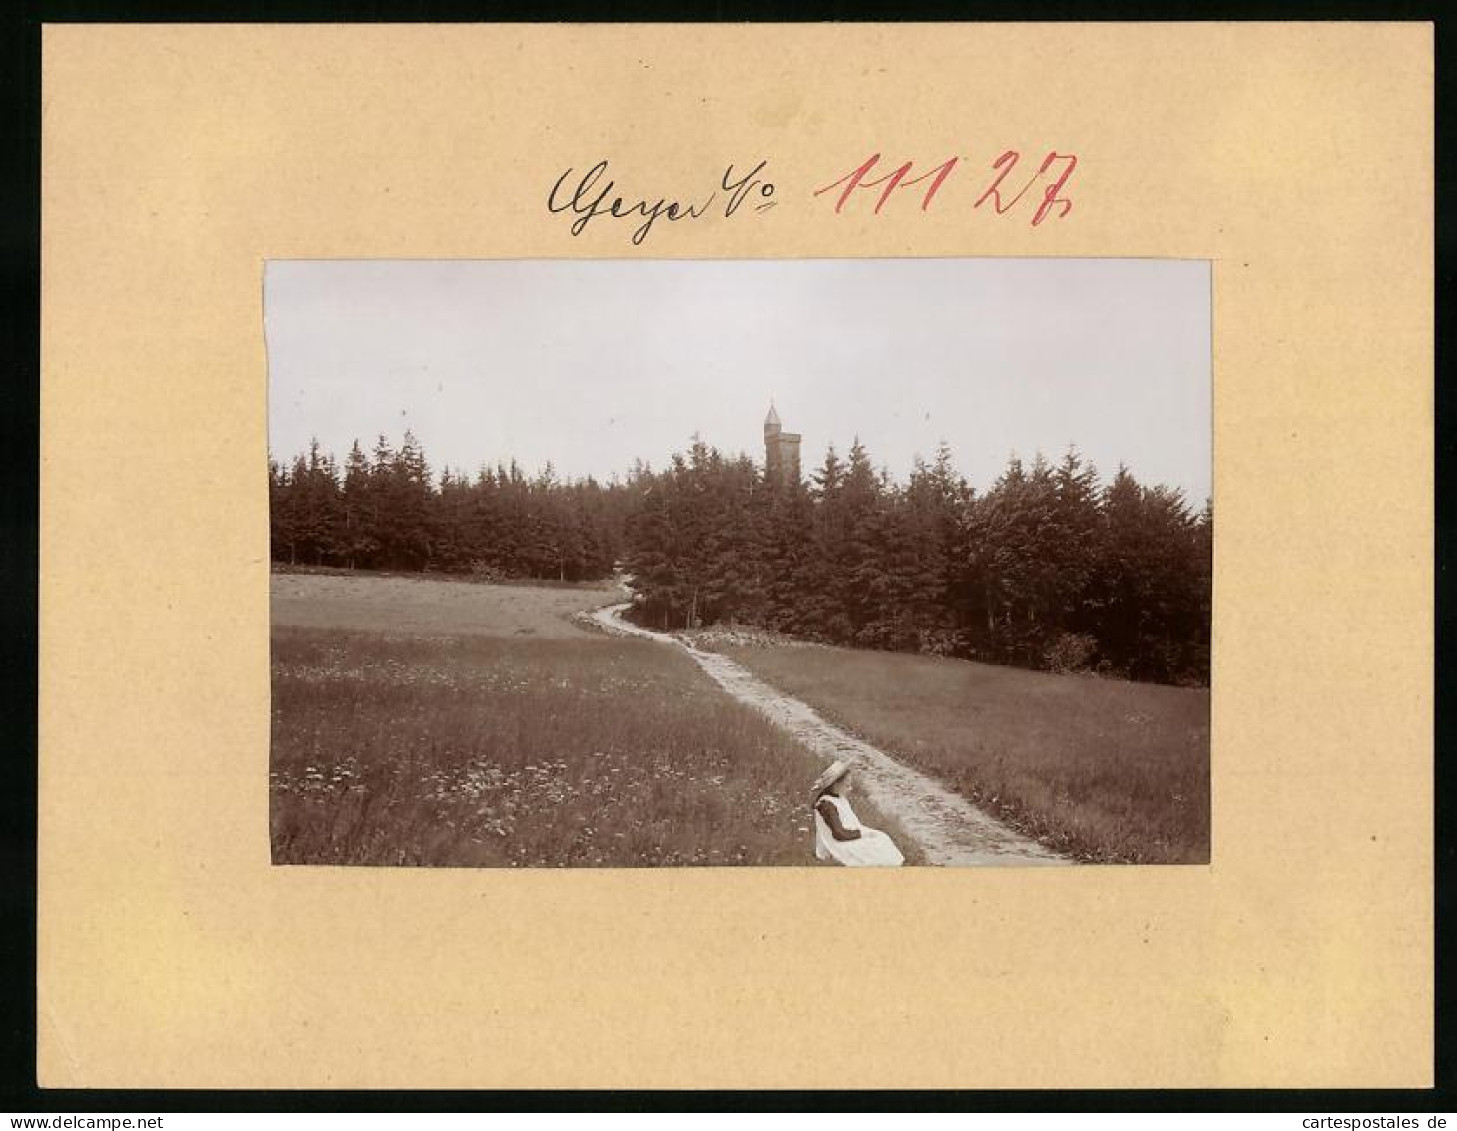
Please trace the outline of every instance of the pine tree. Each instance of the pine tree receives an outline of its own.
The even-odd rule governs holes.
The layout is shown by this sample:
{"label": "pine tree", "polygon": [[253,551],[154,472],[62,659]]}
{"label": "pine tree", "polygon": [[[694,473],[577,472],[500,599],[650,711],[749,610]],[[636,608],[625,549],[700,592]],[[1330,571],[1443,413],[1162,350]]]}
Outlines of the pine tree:
{"label": "pine tree", "polygon": [[1070,446],[1053,475],[1055,498],[1052,526],[1046,551],[1055,570],[1055,606],[1050,612],[1050,635],[1055,632],[1096,636],[1096,603],[1090,589],[1097,564],[1097,533],[1099,524],[1097,472],[1093,466],[1084,463],[1076,448]]}
{"label": "pine tree", "polygon": [[295,565],[297,559],[298,522],[297,515],[297,495],[288,469],[281,466],[277,460],[269,457],[270,530],[271,555],[273,560]]}
{"label": "pine tree", "polygon": [[371,473],[369,463],[356,438],[346,459],[341,499],[343,514],[343,529],[341,543],[341,558],[348,569],[372,566],[379,548],[376,532],[376,520],[371,495]]}

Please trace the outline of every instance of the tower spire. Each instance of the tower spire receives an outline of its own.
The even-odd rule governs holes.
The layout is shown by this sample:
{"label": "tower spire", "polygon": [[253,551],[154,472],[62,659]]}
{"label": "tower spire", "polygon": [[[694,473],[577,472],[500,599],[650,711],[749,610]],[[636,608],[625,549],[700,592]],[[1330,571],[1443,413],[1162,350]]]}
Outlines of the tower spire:
{"label": "tower spire", "polygon": [[779,415],[771,398],[770,408],[764,423],[765,459],[765,474],[768,481],[783,485],[799,483],[800,468],[799,457],[800,435],[783,432]]}

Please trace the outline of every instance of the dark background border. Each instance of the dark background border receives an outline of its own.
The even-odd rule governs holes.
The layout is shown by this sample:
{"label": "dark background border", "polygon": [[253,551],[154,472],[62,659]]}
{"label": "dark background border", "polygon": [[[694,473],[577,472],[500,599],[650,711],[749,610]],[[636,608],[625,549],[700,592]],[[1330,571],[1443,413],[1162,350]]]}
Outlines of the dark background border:
{"label": "dark background border", "polygon": [[[6,317],[1,322],[0,417],[9,427],[0,454],[0,642],[3,652],[4,755],[0,759],[0,1101],[0,1111],[57,1114],[82,1112],[259,1111],[329,1112],[478,1110],[621,1111],[776,1110],[1202,1111],[1394,1112],[1455,1110],[1451,962],[1444,956],[1453,918],[1454,774],[1442,755],[1457,745],[1453,666],[1457,603],[1452,555],[1457,529],[1452,480],[1457,431],[1453,385],[1436,382],[1436,794],[1435,799],[1437,968],[1435,1090],[1182,1090],[858,1092],[580,1092],[427,1092],[40,1090],[35,1083],[38,486],[39,482],[40,26],[47,22],[275,22],[640,21],[645,22],[1039,20],[1434,20],[1434,6],[1414,3],[1294,2],[1157,4],[1146,0],[993,0],[981,3],[845,0],[565,0],[549,4],[515,0],[493,3],[408,0],[219,0],[213,3],[125,3],[112,0],[25,3],[0,15],[0,237]],[[1437,176],[1432,186],[1413,179],[1408,196],[1391,202],[1391,208],[1436,210],[1437,374],[1452,357],[1452,324],[1440,315],[1453,300],[1454,236],[1450,212],[1440,207],[1455,187],[1450,144],[1442,135],[1452,96],[1441,67],[1452,46],[1451,28],[1436,20]]]}

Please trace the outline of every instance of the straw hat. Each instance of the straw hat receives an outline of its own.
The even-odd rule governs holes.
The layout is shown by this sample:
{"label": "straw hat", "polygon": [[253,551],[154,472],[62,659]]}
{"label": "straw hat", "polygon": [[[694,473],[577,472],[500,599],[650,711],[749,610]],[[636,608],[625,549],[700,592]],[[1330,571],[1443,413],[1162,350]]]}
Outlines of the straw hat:
{"label": "straw hat", "polygon": [[818,777],[812,787],[812,794],[817,796],[850,773],[851,768],[841,760],[836,760]]}

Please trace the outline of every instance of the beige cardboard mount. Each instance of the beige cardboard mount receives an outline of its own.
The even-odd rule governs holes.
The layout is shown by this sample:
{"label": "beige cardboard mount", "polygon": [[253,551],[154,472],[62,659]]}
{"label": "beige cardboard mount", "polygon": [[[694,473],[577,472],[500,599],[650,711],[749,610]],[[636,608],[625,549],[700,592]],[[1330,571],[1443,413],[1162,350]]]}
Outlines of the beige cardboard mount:
{"label": "beige cardboard mount", "polygon": [[[39,1080],[48,1086],[649,1087],[1415,1086],[1432,1076],[1432,32],[1427,24],[1100,26],[50,26],[44,31],[39,986]],[[1212,864],[1206,867],[916,870],[874,874],[811,869],[530,872],[270,867],[267,829],[268,553],[262,265],[272,258],[927,256],[1165,256],[1213,262],[1216,540]],[[627,191],[674,197],[767,158],[778,207],[656,227],[641,248],[605,221],[573,239],[545,199],[560,173],[608,157]],[[1003,151],[1076,154],[1068,216],[971,207]],[[823,188],[875,152],[923,171],[956,154],[966,161],[927,210],[899,191],[877,217],[861,192],[838,215]],[[819,976],[830,962],[849,1012],[830,1028]]]}

